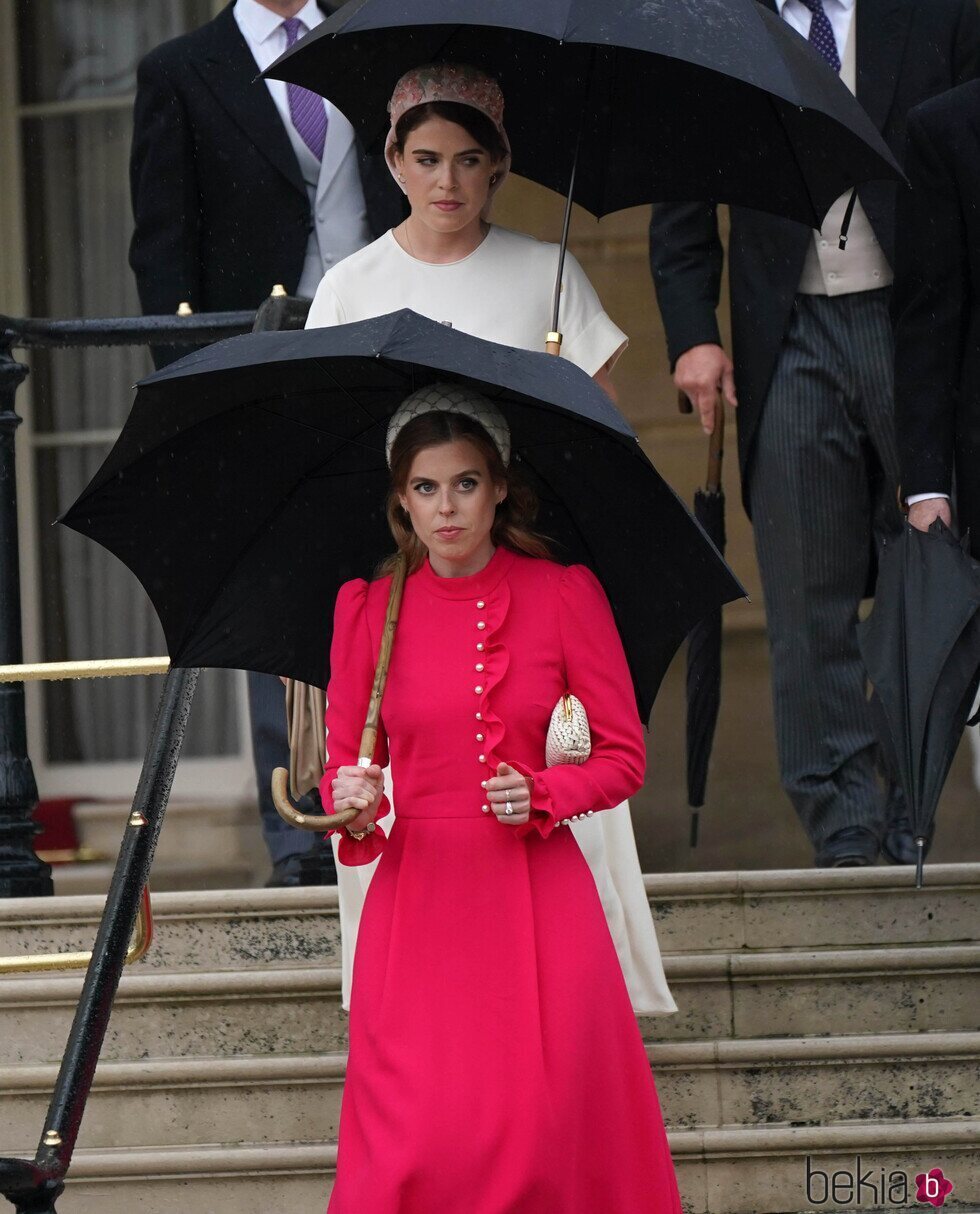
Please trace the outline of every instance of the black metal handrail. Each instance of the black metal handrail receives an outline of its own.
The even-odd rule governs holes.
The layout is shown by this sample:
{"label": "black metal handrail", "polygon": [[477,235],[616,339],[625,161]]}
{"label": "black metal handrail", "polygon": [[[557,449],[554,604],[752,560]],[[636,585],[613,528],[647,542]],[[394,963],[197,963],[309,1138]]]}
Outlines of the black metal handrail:
{"label": "black metal handrail", "polygon": [[46,348],[97,347],[152,344],[157,345],[190,345],[212,342],[251,331],[257,315],[255,310],[177,315],[162,315],[137,317],[49,319],[15,318],[0,314],[0,350],[13,348]]}
{"label": "black metal handrail", "polygon": [[[167,676],[125,833],[35,1159],[0,1158],[0,1193],[22,1214],[56,1214],[55,1203],[63,1189],[163,819],[199,671],[171,669]],[[23,662],[18,564],[14,436],[20,420],[14,409],[14,396],[28,369],[11,358],[11,348],[100,347],[114,345],[196,345],[258,329],[296,327],[296,302],[277,290],[257,311],[129,318],[49,320],[0,317],[0,665],[19,665]],[[27,750],[23,683],[0,684],[0,896],[30,896],[52,892],[49,867],[38,860],[32,848],[37,790]]]}

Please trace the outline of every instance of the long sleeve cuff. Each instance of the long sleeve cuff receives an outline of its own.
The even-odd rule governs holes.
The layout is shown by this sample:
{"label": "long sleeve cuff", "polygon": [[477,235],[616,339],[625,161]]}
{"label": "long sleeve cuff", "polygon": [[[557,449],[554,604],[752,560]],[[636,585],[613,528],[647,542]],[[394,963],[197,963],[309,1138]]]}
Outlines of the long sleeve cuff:
{"label": "long sleeve cuff", "polygon": [[554,801],[548,783],[548,773],[558,769],[547,769],[541,772],[533,771],[520,762],[508,760],[509,765],[529,783],[531,799],[530,817],[528,822],[515,828],[515,833],[520,839],[534,832],[546,839],[555,828],[593,816],[596,811],[590,810],[562,817]]}
{"label": "long sleeve cuff", "polygon": [[547,783],[547,776],[545,772],[535,772],[520,762],[508,760],[509,765],[527,781],[530,792],[531,804],[529,822],[515,828],[516,837],[522,838],[536,831],[543,838],[547,838],[558,823],[559,819]]}
{"label": "long sleeve cuff", "polygon": [[[380,826],[376,825],[374,830],[368,833],[361,840],[353,839],[346,827],[327,829],[325,838],[336,833],[339,837],[337,855],[341,863],[350,867],[360,866],[373,862],[381,853],[388,837]],[[375,823],[390,813],[391,808],[387,797],[382,795],[375,818]]]}

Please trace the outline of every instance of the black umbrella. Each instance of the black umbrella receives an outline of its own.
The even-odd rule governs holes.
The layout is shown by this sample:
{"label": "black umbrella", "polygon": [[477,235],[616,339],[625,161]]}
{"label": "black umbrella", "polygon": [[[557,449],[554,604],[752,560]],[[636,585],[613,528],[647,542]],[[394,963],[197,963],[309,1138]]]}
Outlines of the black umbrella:
{"label": "black umbrella", "polygon": [[874,690],[872,705],[886,762],[903,788],[919,853],[916,882],[921,887],[925,845],[931,836],[938,801],[980,682],[980,564],[968,555],[968,548],[937,520],[926,534],[907,524],[901,533],[887,543],[880,565],[873,613],[858,629],[859,646]]}
{"label": "black umbrella", "polygon": [[321,92],[350,119],[368,150],[381,151],[388,129],[387,104],[396,81],[407,70],[435,60],[473,64],[498,77],[504,92],[514,171],[567,196],[564,247],[572,199],[598,217],[635,204],[696,198],[752,207],[818,227],[831,204],[847,189],[869,179],[902,179],[902,174],[873,123],[821,57],[783,21],[754,0],[616,0],[411,0],[352,0],[283,55],[264,74]]}
{"label": "black umbrella", "polygon": [[573,364],[544,355],[519,351],[465,335],[406,311],[346,326],[245,336],[209,346],[141,382],[131,415],[101,470],[61,521],[107,547],[137,575],[158,611],[174,665],[241,668],[283,674],[322,688],[327,682],[332,605],[342,582],[368,576],[393,546],[383,510],[387,487],[384,442],[388,418],[406,394],[432,381],[449,378],[469,383],[498,403],[511,424],[514,457],[541,498],[540,530],[554,539],[560,560],[589,564],[609,594],[628,656],[641,712],[648,718],[662,675],[686,633],[703,614],[745,592],[684,506],[643,454],[635,435],[601,389]]}
{"label": "black umbrella", "polygon": [[[691,811],[690,847],[696,847],[698,842],[700,808],[704,805],[709,761],[720,707],[722,627],[721,613],[719,609],[706,614],[690,633],[687,648],[687,720],[686,725],[688,801]],[[695,492],[694,515],[722,556],[726,545],[725,520],[725,497],[721,482],[724,432],[724,405],[719,401],[715,411],[715,424],[709,444],[708,468],[705,487]],[[682,411],[690,411],[691,407],[685,396]]]}

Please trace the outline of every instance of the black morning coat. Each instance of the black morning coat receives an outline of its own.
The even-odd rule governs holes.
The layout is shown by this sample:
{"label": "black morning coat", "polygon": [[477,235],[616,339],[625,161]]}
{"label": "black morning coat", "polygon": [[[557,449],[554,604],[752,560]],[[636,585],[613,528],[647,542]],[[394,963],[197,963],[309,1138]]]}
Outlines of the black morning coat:
{"label": "black morning coat", "polygon": [[[980,74],[980,17],[976,0],[855,0],[857,96],[900,163],[904,157],[907,114],[912,107]],[[732,208],[729,259],[733,359],[736,379],[739,458],[746,509],[754,437],[783,338],[786,334],[812,231],[804,225],[744,208]],[[685,350],[702,343],[721,343],[716,314],[724,256],[716,221],[716,205],[709,203],[669,203],[654,207],[650,233],[651,264],[672,366]],[[894,266],[896,184],[873,182],[860,187],[858,195],[888,262]],[[759,0],[775,12],[775,0]]]}
{"label": "black morning coat", "polygon": [[[299,281],[313,220],[305,184],[282,120],[264,80],[255,81],[257,67],[229,4],[215,19],[194,31],[159,46],[143,58],[138,69],[130,174],[135,227],[129,256],[146,314],[173,314],[183,300],[196,311],[253,309],[280,283],[292,294]],[[361,154],[360,166],[371,234],[378,236],[404,218],[404,201],[382,157]]]}
{"label": "black morning coat", "polygon": [[896,415],[904,494],[952,491],[955,465],[959,530],[970,531],[972,553],[980,558],[980,81],[971,81],[915,109],[909,117],[906,171],[913,189],[900,195],[894,307],[896,322]]}

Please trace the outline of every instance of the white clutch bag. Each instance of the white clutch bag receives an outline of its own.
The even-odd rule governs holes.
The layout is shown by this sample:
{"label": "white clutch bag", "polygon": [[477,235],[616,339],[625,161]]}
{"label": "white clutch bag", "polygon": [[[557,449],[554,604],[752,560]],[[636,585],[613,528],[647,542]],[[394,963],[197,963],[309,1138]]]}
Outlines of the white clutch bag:
{"label": "white clutch bag", "polygon": [[583,703],[569,692],[560,698],[552,713],[546,741],[545,763],[549,767],[564,764],[582,764],[589,758],[591,751],[591,737],[587,715]]}

